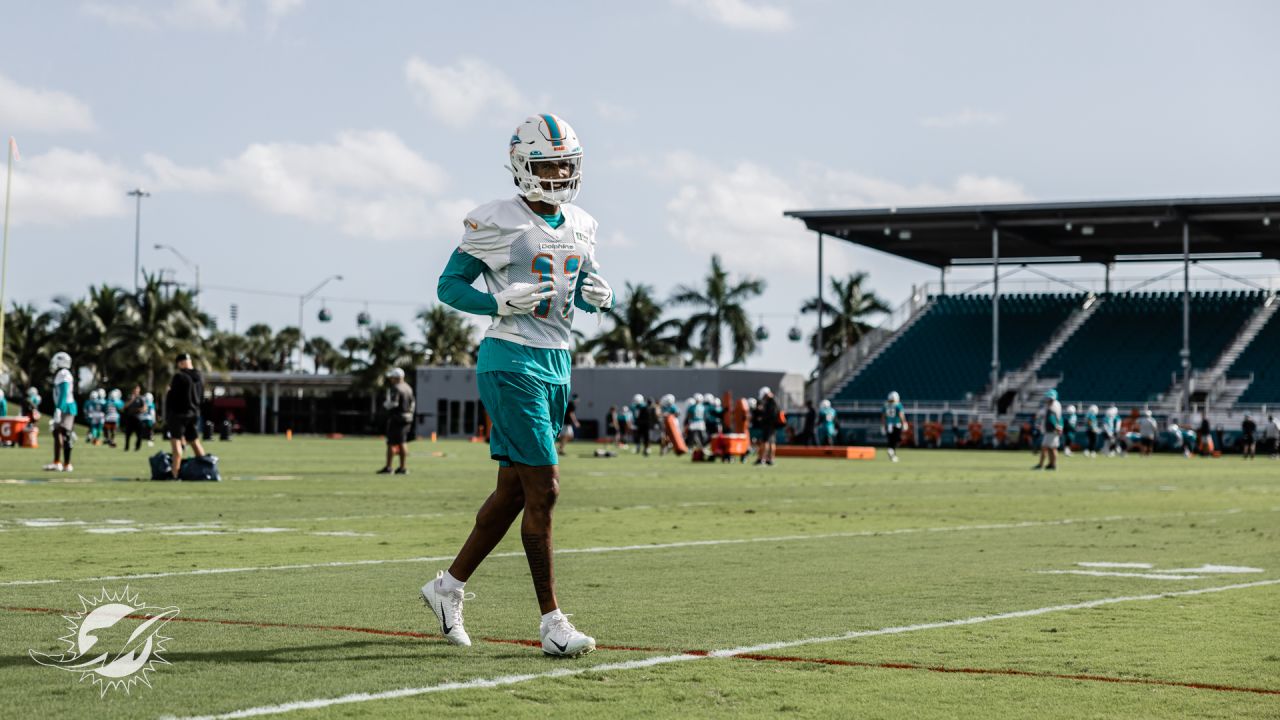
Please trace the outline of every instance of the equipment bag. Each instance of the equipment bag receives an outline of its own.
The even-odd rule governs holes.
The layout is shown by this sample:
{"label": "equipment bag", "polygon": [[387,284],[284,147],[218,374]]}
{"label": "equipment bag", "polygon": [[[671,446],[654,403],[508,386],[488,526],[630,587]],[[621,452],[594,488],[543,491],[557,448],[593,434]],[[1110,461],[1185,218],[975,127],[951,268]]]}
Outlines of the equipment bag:
{"label": "equipment bag", "polygon": [[172,463],[170,455],[164,452],[159,452],[149,458],[152,480],[175,480],[172,476]]}
{"label": "equipment bag", "polygon": [[187,459],[183,461],[179,470],[181,480],[188,481],[221,481],[217,463],[217,456],[209,455],[204,456]]}

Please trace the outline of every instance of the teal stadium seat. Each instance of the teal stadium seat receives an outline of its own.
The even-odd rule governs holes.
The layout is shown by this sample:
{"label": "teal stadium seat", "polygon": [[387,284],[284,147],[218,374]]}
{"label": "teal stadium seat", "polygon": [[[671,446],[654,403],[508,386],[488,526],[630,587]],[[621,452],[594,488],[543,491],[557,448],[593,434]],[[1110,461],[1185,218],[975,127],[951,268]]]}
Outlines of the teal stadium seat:
{"label": "teal stadium seat", "polygon": [[[1144,293],[1112,294],[1040,370],[1041,377],[1063,376],[1058,388],[1060,396],[1091,401],[1151,401],[1170,387],[1172,376],[1182,370],[1179,355],[1182,345],[1182,297],[1180,293]],[[1194,369],[1206,369],[1214,363],[1263,300],[1261,293],[1236,291],[1193,293],[1191,300],[1191,362]]]}
{"label": "teal stadium seat", "polygon": [[[897,390],[906,401],[956,401],[983,391],[989,382],[991,351],[991,297],[977,295],[937,296],[933,305],[901,336],[836,394],[835,399],[849,401],[883,400],[891,390]],[[1001,367],[1007,371],[1021,368],[1076,308],[1084,304],[1083,294],[1001,295],[1000,306]]]}
{"label": "teal stadium seat", "polygon": [[1273,404],[1280,403],[1280,312],[1276,312],[1244,351],[1229,368],[1227,373],[1228,377],[1246,377],[1251,373],[1255,376],[1253,381],[1239,399],[1240,403],[1264,403]]}

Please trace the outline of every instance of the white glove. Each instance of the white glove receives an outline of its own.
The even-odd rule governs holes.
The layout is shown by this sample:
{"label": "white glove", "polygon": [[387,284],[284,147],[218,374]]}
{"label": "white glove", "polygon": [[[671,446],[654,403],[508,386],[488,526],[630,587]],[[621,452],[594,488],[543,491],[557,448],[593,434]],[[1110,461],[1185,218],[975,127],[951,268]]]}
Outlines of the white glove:
{"label": "white glove", "polygon": [[544,300],[552,298],[555,294],[553,281],[546,281],[538,284],[528,283],[515,283],[495,295],[498,315],[505,316],[520,314],[529,314]]}
{"label": "white glove", "polygon": [[613,290],[601,276],[592,272],[588,272],[581,286],[582,297],[588,303],[602,310],[607,310],[612,306],[614,294]]}

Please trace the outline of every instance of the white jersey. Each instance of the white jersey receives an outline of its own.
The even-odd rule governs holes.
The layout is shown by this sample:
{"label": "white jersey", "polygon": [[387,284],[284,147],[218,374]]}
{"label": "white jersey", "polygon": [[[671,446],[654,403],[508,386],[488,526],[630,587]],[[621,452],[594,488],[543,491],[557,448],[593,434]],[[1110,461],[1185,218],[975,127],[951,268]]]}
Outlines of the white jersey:
{"label": "white jersey", "polygon": [[569,350],[572,346],[570,333],[574,311],[574,300],[582,270],[598,271],[595,254],[597,222],[584,210],[569,204],[559,206],[565,220],[559,228],[552,228],[519,197],[487,203],[470,212],[464,221],[464,235],[458,249],[480,259],[487,267],[483,274],[489,293],[496,294],[516,283],[538,283],[550,280],[554,282],[555,295],[526,315],[495,316],[485,336],[532,347]]}

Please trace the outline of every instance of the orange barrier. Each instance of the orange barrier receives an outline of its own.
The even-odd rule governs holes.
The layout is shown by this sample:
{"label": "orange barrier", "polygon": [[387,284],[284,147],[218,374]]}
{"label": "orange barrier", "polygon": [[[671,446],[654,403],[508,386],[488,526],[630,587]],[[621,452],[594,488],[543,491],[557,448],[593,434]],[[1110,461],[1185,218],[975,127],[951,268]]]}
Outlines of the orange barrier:
{"label": "orange barrier", "polygon": [[775,455],[781,457],[824,457],[828,458],[868,460],[875,458],[876,452],[875,448],[862,446],[808,446],[778,445]]}
{"label": "orange barrier", "polygon": [[663,431],[666,438],[672,445],[674,452],[678,457],[687,453],[688,449],[680,430],[678,421],[676,415],[668,414],[663,417]]}
{"label": "orange barrier", "polygon": [[738,457],[746,455],[750,448],[750,442],[747,434],[717,434],[710,439],[710,448],[713,455],[720,457],[731,456]]}
{"label": "orange barrier", "polygon": [[29,418],[21,417],[6,417],[0,418],[0,441],[7,443],[12,443],[28,447],[37,447],[34,443],[34,438],[30,438],[26,432]]}

